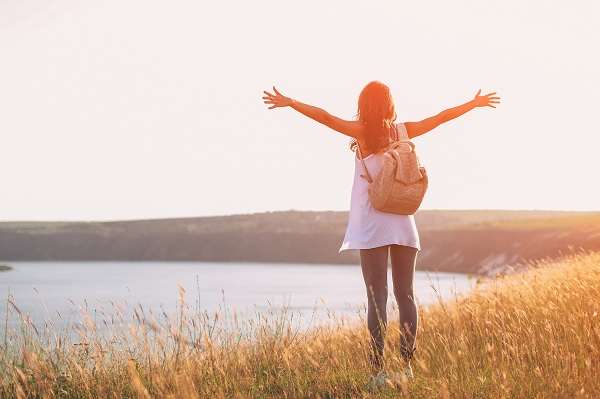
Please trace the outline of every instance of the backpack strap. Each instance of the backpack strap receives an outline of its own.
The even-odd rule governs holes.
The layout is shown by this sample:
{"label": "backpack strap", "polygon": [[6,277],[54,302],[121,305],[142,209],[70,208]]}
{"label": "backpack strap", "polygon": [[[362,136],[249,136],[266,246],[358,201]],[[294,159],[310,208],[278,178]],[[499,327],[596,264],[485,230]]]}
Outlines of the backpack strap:
{"label": "backpack strap", "polygon": [[392,127],[393,135],[392,139],[396,141],[397,139],[398,141],[399,137],[396,124],[394,123],[392,123]]}
{"label": "backpack strap", "polygon": [[366,176],[362,174],[359,176],[365,178],[370,183],[372,183],[373,179],[372,179],[370,174],[363,159],[361,149],[360,151],[360,146],[358,142],[358,140],[356,140],[356,147],[358,156],[361,161],[366,174]]}
{"label": "backpack strap", "polygon": [[400,131],[401,133],[399,138],[397,138],[397,140],[408,141],[410,140],[408,134],[406,127],[404,123],[399,123],[398,126],[400,127]]}
{"label": "backpack strap", "polygon": [[[400,123],[399,126],[400,124],[402,135],[403,137],[401,141],[408,143],[411,147],[411,151],[415,152],[415,146],[410,139],[405,125],[404,123]],[[418,168],[422,167],[422,165],[418,156],[415,153],[417,161]]]}

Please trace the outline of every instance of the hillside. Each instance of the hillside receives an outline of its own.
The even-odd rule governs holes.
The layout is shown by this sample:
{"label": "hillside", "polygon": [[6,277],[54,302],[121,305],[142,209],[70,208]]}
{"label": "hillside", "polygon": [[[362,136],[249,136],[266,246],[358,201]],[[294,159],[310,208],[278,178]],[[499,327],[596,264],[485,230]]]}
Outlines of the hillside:
{"label": "hillside", "polygon": [[[172,219],[102,222],[0,222],[0,261],[109,260],[144,261],[230,261],[318,263],[359,263],[358,250],[338,254],[347,221],[347,212],[321,211],[279,211],[241,215]],[[555,257],[574,248],[600,250],[600,212],[506,211],[486,210],[466,211],[426,210],[417,213],[416,218],[423,247],[418,262],[419,269],[492,274],[509,264],[545,257]]]}

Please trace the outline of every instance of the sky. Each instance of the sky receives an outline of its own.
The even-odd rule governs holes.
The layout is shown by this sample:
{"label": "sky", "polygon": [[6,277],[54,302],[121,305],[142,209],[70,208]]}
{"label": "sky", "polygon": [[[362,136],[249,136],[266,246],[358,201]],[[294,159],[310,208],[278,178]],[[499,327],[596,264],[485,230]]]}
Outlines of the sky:
{"label": "sky", "polygon": [[285,95],[324,109],[340,118],[354,119],[359,91],[371,80],[380,80],[391,88],[400,121],[417,121],[468,101],[481,89],[483,94],[494,91],[502,98],[498,108],[477,108],[413,140],[421,160],[428,170],[430,185],[421,209],[527,209],[600,210],[600,133],[597,108],[600,103],[599,6],[597,1],[326,1],[221,1],[61,0],[0,0],[0,220],[106,220],[220,215],[283,210],[349,210],[355,163],[347,137],[288,108],[267,109],[261,96],[274,85]]}

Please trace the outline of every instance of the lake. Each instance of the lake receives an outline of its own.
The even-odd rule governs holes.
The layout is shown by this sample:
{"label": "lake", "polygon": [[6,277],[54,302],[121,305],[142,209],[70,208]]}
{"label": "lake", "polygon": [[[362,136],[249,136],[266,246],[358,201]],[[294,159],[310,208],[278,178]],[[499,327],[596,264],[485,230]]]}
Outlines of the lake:
{"label": "lake", "polygon": [[[359,265],[296,264],[282,263],[153,262],[10,262],[13,270],[0,273],[0,331],[4,334],[8,309],[8,325],[9,331],[19,323],[17,311],[6,303],[9,292],[13,301],[22,313],[29,315],[38,328],[46,321],[52,321],[55,326],[68,329],[82,321],[82,311],[86,310],[96,322],[113,314],[117,308],[125,314],[125,319],[132,318],[132,309],[139,305],[155,314],[176,315],[180,292],[190,309],[206,313],[224,312],[226,319],[232,319],[234,313],[243,320],[250,320],[257,316],[285,311],[298,329],[306,329],[331,322],[332,317],[353,321],[366,317],[366,291]],[[461,293],[467,292],[475,282],[465,274],[417,272],[415,279],[415,294],[420,305],[432,304],[441,298],[448,300]],[[392,291],[391,269],[388,269],[388,310],[396,309]],[[98,329],[102,329],[102,323],[98,323]]]}

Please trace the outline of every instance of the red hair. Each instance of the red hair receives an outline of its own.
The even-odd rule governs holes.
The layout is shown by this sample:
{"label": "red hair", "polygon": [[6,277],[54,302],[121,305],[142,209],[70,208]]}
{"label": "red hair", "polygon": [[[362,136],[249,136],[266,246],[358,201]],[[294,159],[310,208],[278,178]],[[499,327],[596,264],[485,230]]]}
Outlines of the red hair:
{"label": "red hair", "polygon": [[[378,81],[370,81],[362,90],[359,96],[356,119],[362,122],[366,127],[366,133],[364,140],[368,149],[361,148],[362,151],[376,152],[388,145],[390,132],[389,130],[397,117],[394,102],[388,86]],[[350,144],[350,149],[353,150],[357,139],[353,139]]]}

